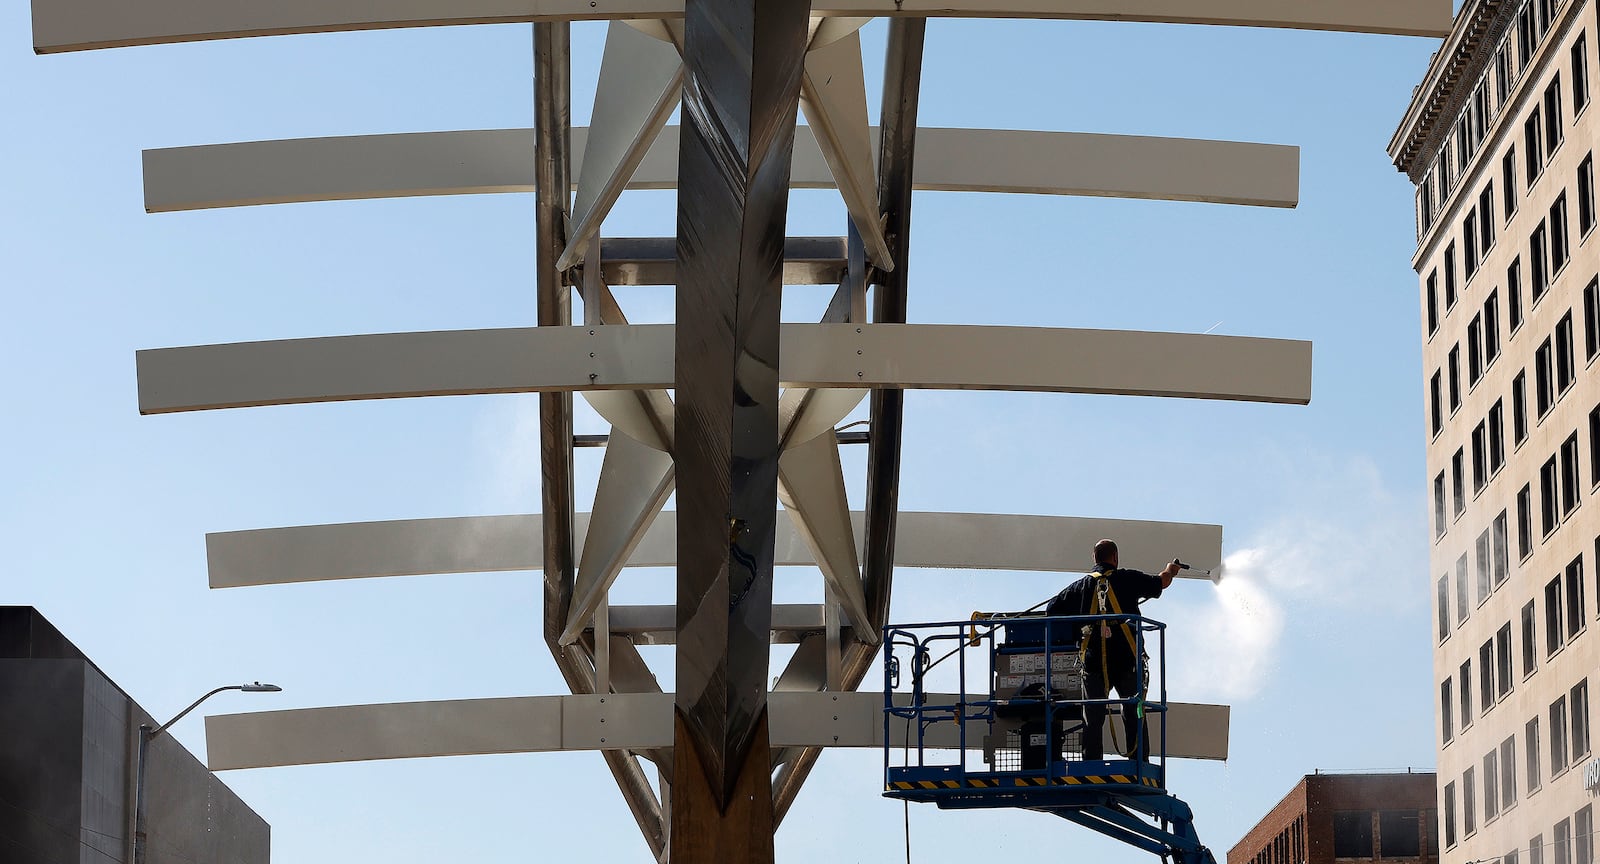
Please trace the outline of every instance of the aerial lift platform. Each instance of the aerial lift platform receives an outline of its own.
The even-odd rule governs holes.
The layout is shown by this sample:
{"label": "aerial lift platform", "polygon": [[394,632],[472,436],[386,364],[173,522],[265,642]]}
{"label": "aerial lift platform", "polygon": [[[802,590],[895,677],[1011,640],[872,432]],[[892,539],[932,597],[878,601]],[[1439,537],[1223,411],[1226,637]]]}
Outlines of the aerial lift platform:
{"label": "aerial lift platform", "polygon": [[[1148,745],[1141,740],[1125,741],[1123,714],[1130,711],[1144,730],[1146,716],[1166,714],[1165,624],[1132,614],[1053,617],[1024,614],[1016,616],[981,616],[981,620],[884,627],[885,723],[885,796],[950,809],[1020,808],[1055,815],[1178,864],[1216,864],[1212,854],[1199,840],[1190,806],[1165,788],[1166,724],[1158,723]],[[1089,699],[1084,684],[1084,634],[1103,626],[1118,628],[1125,623],[1136,636],[1144,692],[1135,698]],[[1109,759],[1084,759],[1085,710],[1093,705],[1105,708]],[[939,724],[957,724],[959,747],[953,751],[928,746],[928,732]],[[956,678],[954,693],[936,694],[927,685],[941,667],[940,684]],[[1161,660],[1152,690],[1147,650],[1152,646]],[[893,745],[892,727],[904,725],[903,748]],[[909,668],[909,689],[901,689],[903,672]],[[983,682],[969,689],[968,680]]]}

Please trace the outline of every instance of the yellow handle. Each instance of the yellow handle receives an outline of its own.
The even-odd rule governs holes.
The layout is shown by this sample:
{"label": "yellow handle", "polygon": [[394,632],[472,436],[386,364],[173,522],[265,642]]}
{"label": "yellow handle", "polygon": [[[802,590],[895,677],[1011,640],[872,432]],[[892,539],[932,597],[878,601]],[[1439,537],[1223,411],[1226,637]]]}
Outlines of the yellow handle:
{"label": "yellow handle", "polygon": [[[975,625],[971,625],[969,629],[968,637],[970,646],[975,647],[981,643],[981,638]],[[975,621],[986,620],[992,617],[991,614],[978,611],[974,611],[970,620]]]}

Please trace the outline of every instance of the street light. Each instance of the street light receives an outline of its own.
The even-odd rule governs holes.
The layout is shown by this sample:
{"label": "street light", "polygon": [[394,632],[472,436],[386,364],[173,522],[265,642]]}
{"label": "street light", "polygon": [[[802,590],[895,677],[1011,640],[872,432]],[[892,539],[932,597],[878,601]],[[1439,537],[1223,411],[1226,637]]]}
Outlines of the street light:
{"label": "street light", "polygon": [[135,821],[134,864],[146,864],[146,813],[144,789],[148,747],[151,740],[162,733],[208,699],[224,691],[235,690],[246,692],[279,692],[283,689],[279,685],[254,682],[249,684],[223,686],[212,690],[198,699],[169,721],[153,729],[147,724],[141,724],[138,748],[135,793]]}

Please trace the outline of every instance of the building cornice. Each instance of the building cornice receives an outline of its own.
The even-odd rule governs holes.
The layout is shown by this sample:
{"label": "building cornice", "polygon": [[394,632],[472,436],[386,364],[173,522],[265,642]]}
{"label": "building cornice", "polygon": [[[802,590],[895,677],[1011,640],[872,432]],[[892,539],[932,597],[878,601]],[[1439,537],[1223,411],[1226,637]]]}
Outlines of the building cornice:
{"label": "building cornice", "polygon": [[1458,85],[1476,82],[1489,63],[1494,49],[1510,25],[1520,4],[1511,0],[1470,0],[1458,14],[1450,35],[1432,58],[1424,79],[1414,90],[1410,104],[1388,147],[1388,151],[1397,169],[1409,176],[1414,183],[1419,182],[1436,153],[1450,134],[1454,120],[1471,94],[1471,88]]}

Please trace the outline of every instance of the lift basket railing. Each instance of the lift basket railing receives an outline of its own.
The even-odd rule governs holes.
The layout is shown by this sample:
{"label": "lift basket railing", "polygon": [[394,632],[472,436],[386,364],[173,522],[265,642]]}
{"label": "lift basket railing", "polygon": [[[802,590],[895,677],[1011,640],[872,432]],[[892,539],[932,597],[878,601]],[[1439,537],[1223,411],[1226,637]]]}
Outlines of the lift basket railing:
{"label": "lift basket railing", "polygon": [[[1071,773],[1070,764],[1083,760],[1083,736],[1089,709],[1106,710],[1104,755],[1114,760],[1125,758],[1165,766],[1166,726],[1146,719],[1166,712],[1165,625],[1152,619],[1124,614],[1050,617],[1026,614],[975,616],[974,620],[884,627],[884,769],[941,767],[940,778],[964,784],[968,776],[1050,777]],[[1138,681],[1144,682],[1143,692],[1114,698],[1089,698],[1086,677],[1085,663],[1099,664],[1098,655],[1085,657],[1084,639],[1098,639],[1101,627],[1109,628],[1109,640],[1125,640],[1124,625],[1135,640]],[[1130,713],[1140,733],[1129,742],[1124,717]],[[983,752],[983,766],[969,765],[969,753]],[[929,682],[949,682],[942,693]]]}

